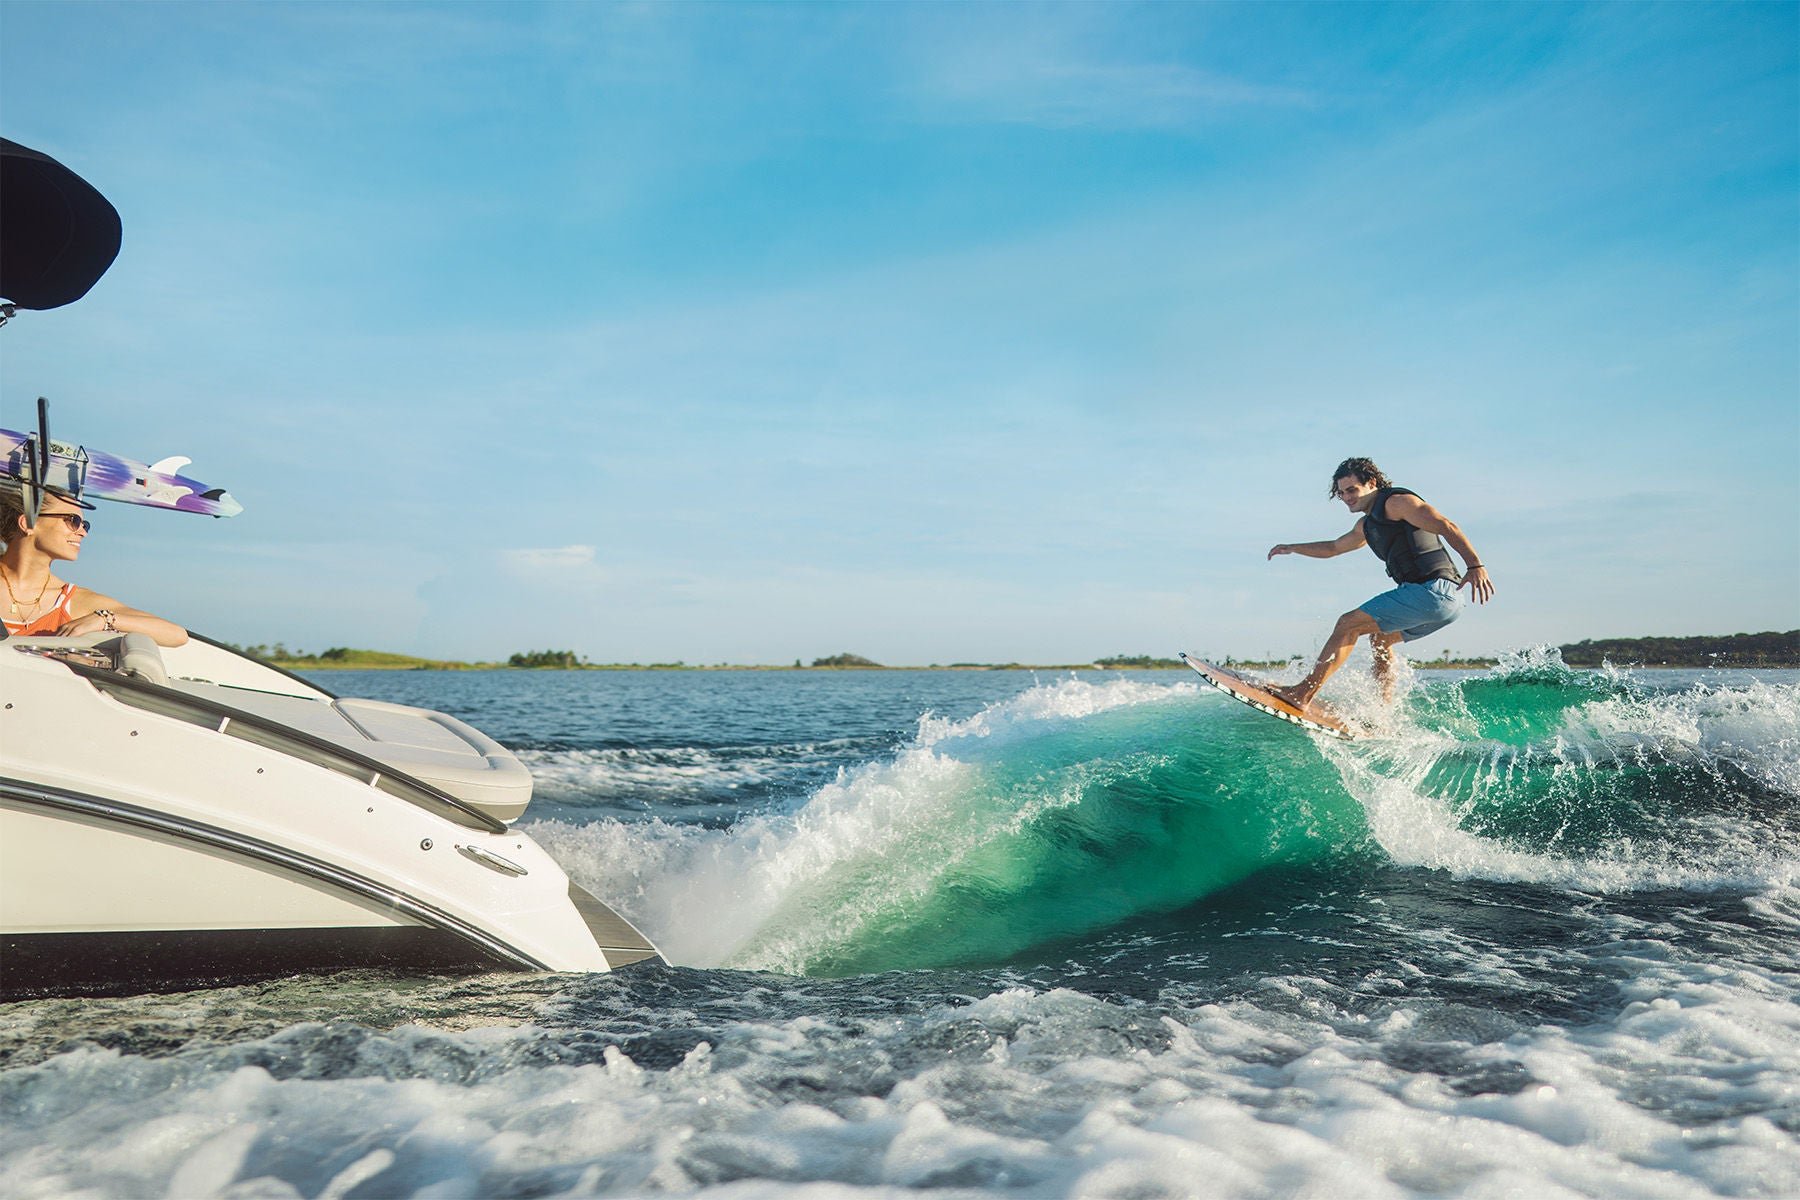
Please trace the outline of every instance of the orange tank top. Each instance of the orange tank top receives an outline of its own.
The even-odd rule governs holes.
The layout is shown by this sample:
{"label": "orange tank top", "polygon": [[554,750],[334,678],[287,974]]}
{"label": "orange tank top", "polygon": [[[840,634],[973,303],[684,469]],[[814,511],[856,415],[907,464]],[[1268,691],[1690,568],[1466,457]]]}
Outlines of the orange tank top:
{"label": "orange tank top", "polygon": [[9,636],[26,636],[37,634],[53,633],[70,621],[69,608],[75,585],[69,582],[61,588],[53,605],[42,614],[28,621],[16,621],[4,618],[4,624]]}

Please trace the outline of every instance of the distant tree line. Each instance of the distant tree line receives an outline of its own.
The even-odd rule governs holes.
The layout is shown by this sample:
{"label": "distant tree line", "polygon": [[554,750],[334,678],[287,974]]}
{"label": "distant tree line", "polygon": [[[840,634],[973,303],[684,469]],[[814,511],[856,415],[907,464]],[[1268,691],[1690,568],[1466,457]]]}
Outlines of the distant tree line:
{"label": "distant tree line", "polygon": [[310,661],[343,662],[364,653],[347,647],[333,647],[313,655],[301,649],[290,649],[278,641],[272,645],[262,644],[239,646],[229,643],[220,643],[230,649],[262,661]]}
{"label": "distant tree line", "polygon": [[517,668],[532,668],[567,669],[578,668],[584,664],[575,652],[568,650],[542,650],[511,654],[506,665]]}
{"label": "distant tree line", "polygon": [[310,657],[304,650],[290,650],[282,643],[241,646],[226,642],[219,643],[232,651],[263,661],[280,660],[284,661]]}
{"label": "distant tree line", "polygon": [[1156,657],[1146,654],[1132,656],[1118,655],[1093,660],[1095,666],[1113,669],[1137,669],[1178,668],[1184,665],[1180,660]]}
{"label": "distant tree line", "polygon": [[1571,666],[1598,666],[1608,661],[1619,665],[1638,664],[1649,666],[1694,667],[1800,667],[1800,630],[1716,636],[1627,638],[1588,640],[1559,647],[1564,662]]}

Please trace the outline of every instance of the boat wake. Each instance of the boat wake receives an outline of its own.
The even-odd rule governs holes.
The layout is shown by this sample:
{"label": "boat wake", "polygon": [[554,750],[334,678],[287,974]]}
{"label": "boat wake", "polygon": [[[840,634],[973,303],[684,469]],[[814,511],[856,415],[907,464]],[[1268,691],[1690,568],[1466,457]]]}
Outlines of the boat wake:
{"label": "boat wake", "polygon": [[816,975],[1001,962],[1062,941],[1185,908],[1264,870],[1328,861],[1368,861],[1595,893],[1665,888],[1761,890],[1795,885],[1800,872],[1800,688],[1790,683],[1707,683],[1565,668],[1552,652],[1531,652],[1477,677],[1414,676],[1400,705],[1383,715],[1351,671],[1332,699],[1359,719],[1386,721],[1388,736],[1341,744],[1287,730],[1194,684],[1071,678],[1039,685],[961,721],[923,716],[916,735],[896,753],[846,769],[815,791],[717,828],[649,821],[535,822],[528,830],[580,881],[643,925],[674,961]]}

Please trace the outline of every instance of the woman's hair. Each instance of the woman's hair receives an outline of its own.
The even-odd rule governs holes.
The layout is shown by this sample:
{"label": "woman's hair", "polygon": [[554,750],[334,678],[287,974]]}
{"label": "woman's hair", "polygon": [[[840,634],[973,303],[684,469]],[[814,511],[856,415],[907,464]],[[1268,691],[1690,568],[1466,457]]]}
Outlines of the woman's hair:
{"label": "woman's hair", "polygon": [[1372,484],[1379,489],[1391,486],[1391,482],[1370,458],[1363,457],[1346,458],[1334,471],[1328,490],[1328,496],[1335,499],[1338,480],[1347,477],[1354,477],[1359,483]]}
{"label": "woman's hair", "polygon": [[0,548],[9,544],[17,534],[19,518],[26,515],[26,511],[22,492],[11,488],[0,488]]}

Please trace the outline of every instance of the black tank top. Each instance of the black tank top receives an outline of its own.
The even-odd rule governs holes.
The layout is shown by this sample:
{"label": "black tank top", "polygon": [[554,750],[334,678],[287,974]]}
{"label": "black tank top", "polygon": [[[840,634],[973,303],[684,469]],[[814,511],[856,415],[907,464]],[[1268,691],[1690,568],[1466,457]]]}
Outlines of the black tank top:
{"label": "black tank top", "polygon": [[1407,488],[1389,487],[1378,491],[1364,518],[1363,531],[1367,544],[1384,561],[1388,575],[1397,583],[1421,583],[1436,579],[1447,579],[1460,582],[1460,576],[1449,553],[1437,535],[1420,529],[1403,520],[1386,518],[1385,505],[1392,495],[1418,495]]}

